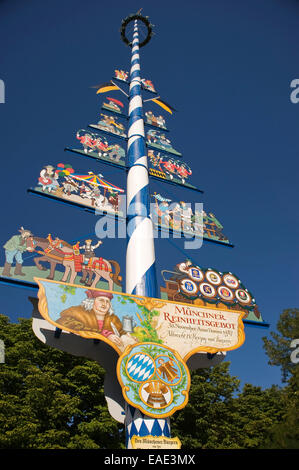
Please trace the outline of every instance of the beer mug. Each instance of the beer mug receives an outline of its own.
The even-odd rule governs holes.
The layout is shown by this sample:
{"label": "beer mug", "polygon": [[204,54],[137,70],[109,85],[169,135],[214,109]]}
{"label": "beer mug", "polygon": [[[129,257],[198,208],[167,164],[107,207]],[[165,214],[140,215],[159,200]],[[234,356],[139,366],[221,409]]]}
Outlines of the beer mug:
{"label": "beer mug", "polygon": [[135,326],[137,326],[137,324],[132,316],[125,315],[122,320],[123,330],[127,332],[128,333],[132,333]]}

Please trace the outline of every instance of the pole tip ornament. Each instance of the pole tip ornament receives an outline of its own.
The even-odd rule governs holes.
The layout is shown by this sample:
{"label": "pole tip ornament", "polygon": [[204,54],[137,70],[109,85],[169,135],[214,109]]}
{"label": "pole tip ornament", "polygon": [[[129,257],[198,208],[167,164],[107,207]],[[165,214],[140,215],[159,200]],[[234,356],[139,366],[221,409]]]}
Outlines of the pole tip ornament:
{"label": "pole tip ornament", "polygon": [[121,32],[121,39],[122,39],[124,43],[131,47],[132,47],[132,42],[127,36],[126,30],[128,25],[133,21],[137,20],[143,23],[147,30],[147,33],[145,39],[139,43],[139,47],[142,47],[147,44],[150,40],[153,34],[153,27],[154,25],[150,23],[149,18],[150,17],[141,15],[141,13],[142,7],[138,12],[134,14],[130,14],[129,16],[122,20],[120,32]]}

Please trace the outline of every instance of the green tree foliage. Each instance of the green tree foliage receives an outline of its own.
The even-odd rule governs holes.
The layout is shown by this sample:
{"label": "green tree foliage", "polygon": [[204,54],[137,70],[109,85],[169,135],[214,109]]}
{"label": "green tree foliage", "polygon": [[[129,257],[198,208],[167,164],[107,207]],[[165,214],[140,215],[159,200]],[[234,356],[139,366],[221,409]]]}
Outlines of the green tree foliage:
{"label": "green tree foliage", "polygon": [[[79,358],[49,347],[40,342],[34,335],[31,328],[31,320],[22,319],[17,323],[10,323],[7,317],[0,315],[0,337],[5,342],[5,363],[0,365],[0,449],[17,448],[63,449],[120,448],[125,446],[124,427],[110,417],[103,392],[104,371],[96,362],[83,358]],[[172,435],[180,438],[185,449],[213,449],[298,448],[299,436],[298,421],[298,368],[286,363],[286,351],[280,356],[281,349],[278,347],[279,354],[275,355],[276,364],[281,365],[276,357],[282,357],[283,367],[288,369],[288,381],[284,388],[273,386],[265,390],[247,383],[240,392],[240,381],[229,373],[229,362],[224,362],[216,367],[192,372],[189,404],[184,409],[175,413],[171,419]],[[283,338],[283,331],[289,332],[287,338],[294,338],[294,334],[283,326],[284,320],[289,326],[290,319],[283,313],[279,331]],[[275,350],[273,341],[268,358],[273,361]]]}
{"label": "green tree foliage", "polygon": [[184,448],[223,449],[235,449],[239,448],[250,449],[262,447],[268,435],[268,427],[277,423],[281,417],[282,408],[279,388],[273,387],[262,392],[261,388],[246,384],[242,392],[238,394],[239,388],[239,380],[229,375],[229,362],[224,362],[218,366],[210,369],[204,369],[192,373],[190,396],[189,402],[183,410],[176,413],[172,419],[172,434],[180,436]]}
{"label": "green tree foliage", "polygon": [[269,364],[271,365],[280,366],[282,374],[282,379],[285,383],[295,367],[290,358],[290,344],[293,339],[299,339],[299,309],[285,309],[280,316],[277,326],[277,332],[271,332],[271,338],[263,337],[264,347],[269,358]]}
{"label": "green tree foliage", "polygon": [[282,313],[277,324],[278,333],[272,332],[271,339],[263,338],[264,343],[264,347],[269,357],[269,364],[281,367],[282,376],[282,380],[287,383],[286,387],[281,391],[281,402],[283,407],[282,418],[277,424],[269,428],[268,437],[265,443],[265,447],[271,448],[294,449],[299,449],[299,364],[292,362],[291,357],[292,350],[290,346],[293,339],[299,339],[299,309],[285,309]]}
{"label": "green tree foliage", "polygon": [[51,448],[59,449],[74,448],[78,449],[93,448],[118,448],[122,446],[124,439],[120,425],[110,417],[103,391],[104,370],[95,362],[83,358],[79,358],[49,347],[40,342],[33,333],[31,327],[31,320],[22,319],[16,324],[10,323],[7,317],[0,315],[0,338],[4,340],[5,346],[5,363],[0,365],[0,448],[38,448],[42,449]]}

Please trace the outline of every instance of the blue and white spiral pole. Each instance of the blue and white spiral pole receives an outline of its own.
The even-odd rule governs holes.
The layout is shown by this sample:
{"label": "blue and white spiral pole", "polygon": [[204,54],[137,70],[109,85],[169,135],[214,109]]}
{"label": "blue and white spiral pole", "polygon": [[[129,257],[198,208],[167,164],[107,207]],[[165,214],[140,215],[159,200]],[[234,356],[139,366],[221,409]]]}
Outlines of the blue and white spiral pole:
{"label": "blue and white spiral pole", "polygon": [[139,295],[143,295],[151,297],[156,297],[157,293],[157,286],[155,266],[155,253],[154,246],[153,225],[150,215],[150,204],[149,181],[147,162],[147,153],[145,141],[142,98],[141,93],[140,61],[139,54],[138,22],[135,20],[131,62],[130,81],[129,112],[128,144],[127,149],[127,162],[129,169],[127,179],[127,233],[128,239],[126,259],[126,292]]}
{"label": "blue and white spiral pole", "polygon": [[[126,293],[156,298],[158,294],[155,264],[154,231],[152,221],[150,217],[150,203],[149,180],[146,145],[145,140],[141,86],[138,23],[138,19],[135,14],[133,40],[131,44],[132,50],[130,78],[128,143],[127,148],[127,164],[129,168],[127,178],[127,232],[126,273]],[[127,448],[132,448],[131,441],[132,436],[163,436],[170,437],[169,419],[157,419],[144,415],[137,409],[126,405],[126,440]]]}

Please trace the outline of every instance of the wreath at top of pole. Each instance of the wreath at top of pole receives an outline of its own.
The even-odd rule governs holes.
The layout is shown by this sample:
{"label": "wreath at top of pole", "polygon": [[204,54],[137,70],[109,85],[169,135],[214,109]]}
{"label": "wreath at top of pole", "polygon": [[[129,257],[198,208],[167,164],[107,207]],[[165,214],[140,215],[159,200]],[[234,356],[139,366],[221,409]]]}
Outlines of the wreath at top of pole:
{"label": "wreath at top of pole", "polygon": [[142,16],[140,12],[141,11],[140,9],[137,13],[129,15],[129,16],[122,20],[120,32],[121,32],[121,37],[124,43],[131,47],[132,47],[132,41],[129,40],[126,34],[126,29],[129,24],[133,21],[136,20],[140,21],[146,26],[147,30],[147,34],[144,40],[139,43],[139,47],[142,47],[147,44],[150,40],[153,34],[153,27],[154,25],[150,23],[148,17]]}

